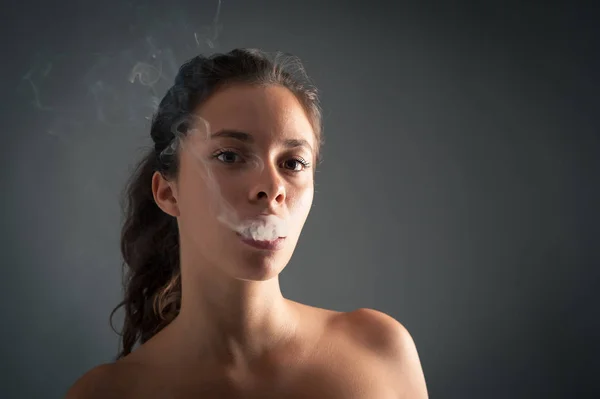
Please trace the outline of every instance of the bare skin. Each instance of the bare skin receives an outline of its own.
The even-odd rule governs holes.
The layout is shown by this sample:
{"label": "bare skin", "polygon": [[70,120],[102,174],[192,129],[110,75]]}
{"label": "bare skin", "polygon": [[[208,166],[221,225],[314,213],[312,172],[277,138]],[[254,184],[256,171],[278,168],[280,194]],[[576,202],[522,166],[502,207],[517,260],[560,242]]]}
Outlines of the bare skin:
{"label": "bare skin", "polygon": [[[408,333],[394,318],[368,308],[346,313],[311,307],[284,298],[280,290],[278,275],[289,262],[311,207],[314,191],[315,135],[304,109],[292,93],[283,87],[235,85],[221,89],[198,108],[198,115],[210,122],[210,132],[233,131],[246,133],[250,139],[242,140],[238,137],[220,137],[208,140],[190,140],[186,147],[195,151],[181,151],[179,176],[174,180],[167,180],[157,173],[153,176],[152,187],[156,203],[166,213],[177,218],[180,236],[182,299],[180,312],[173,322],[138,349],[116,363],[99,366],[85,374],[69,391],[67,398],[178,398],[400,398],[427,399],[425,382],[416,350]],[[290,227],[283,247],[275,251],[260,250],[243,243],[230,228],[219,221],[214,208],[214,193],[199,168],[210,168],[221,198],[231,205],[241,217],[254,217],[261,214],[273,214],[288,221]],[[261,159],[263,168],[253,168],[244,158]],[[215,156],[223,149],[234,152],[225,157]]]}
{"label": "bare skin", "polygon": [[241,399],[269,398],[378,399],[427,399],[424,377],[417,359],[411,363],[409,358],[417,354],[411,340],[408,347],[399,347],[390,335],[395,333],[394,320],[383,313],[367,308],[345,313],[316,308],[290,301],[290,305],[295,307],[304,320],[293,339],[281,344],[251,363],[242,366],[204,361],[182,361],[183,355],[171,352],[173,344],[166,329],[136,351],[116,363],[99,366],[77,382],[67,398],[194,399],[198,398]]}

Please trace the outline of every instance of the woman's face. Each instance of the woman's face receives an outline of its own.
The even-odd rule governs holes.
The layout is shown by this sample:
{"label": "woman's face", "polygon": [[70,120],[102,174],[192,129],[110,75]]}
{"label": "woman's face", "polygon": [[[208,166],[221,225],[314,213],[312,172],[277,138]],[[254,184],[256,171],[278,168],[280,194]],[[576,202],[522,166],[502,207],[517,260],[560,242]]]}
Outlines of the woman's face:
{"label": "woman's face", "polygon": [[[219,90],[200,106],[196,114],[208,124],[196,123],[192,132],[183,141],[180,153],[180,169],[174,193],[177,199],[182,246],[196,260],[208,265],[217,266],[232,277],[247,280],[267,280],[277,275],[285,266],[291,257],[312,204],[314,189],[313,170],[315,162],[316,141],[313,129],[302,106],[288,89],[278,86],[233,85]],[[275,215],[287,222],[287,233],[277,249],[260,249],[245,242],[228,222],[252,220],[262,215]]]}

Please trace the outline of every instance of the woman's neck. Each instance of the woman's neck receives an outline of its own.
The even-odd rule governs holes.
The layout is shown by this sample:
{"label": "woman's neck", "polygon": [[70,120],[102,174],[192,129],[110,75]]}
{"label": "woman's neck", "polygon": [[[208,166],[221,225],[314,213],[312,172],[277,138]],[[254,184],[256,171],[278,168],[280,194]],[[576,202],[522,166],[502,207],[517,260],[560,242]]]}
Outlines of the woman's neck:
{"label": "woman's neck", "polygon": [[174,340],[173,345],[179,346],[183,354],[191,361],[196,357],[204,360],[208,357],[219,363],[230,365],[248,364],[294,336],[299,318],[291,301],[284,298],[281,293],[278,276],[266,281],[246,281],[234,279],[228,276],[192,276],[183,274],[182,279],[182,300],[180,312],[170,327],[171,333]]}

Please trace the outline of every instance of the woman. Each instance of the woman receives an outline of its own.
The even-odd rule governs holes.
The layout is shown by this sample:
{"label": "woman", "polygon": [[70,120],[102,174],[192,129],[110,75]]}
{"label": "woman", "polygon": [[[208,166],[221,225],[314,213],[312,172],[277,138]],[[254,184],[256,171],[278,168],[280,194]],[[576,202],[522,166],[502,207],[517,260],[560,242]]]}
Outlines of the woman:
{"label": "woman", "polygon": [[129,185],[127,213],[122,235],[122,253],[129,270],[124,301],[125,317],[121,351],[116,362],[98,366],[81,377],[69,391],[67,398],[371,398],[427,398],[425,382],[413,340],[403,326],[391,317],[369,308],[346,313],[312,307],[283,298],[277,277],[291,257],[312,204],[314,189],[314,166],[318,163],[321,140],[321,118],[316,91],[308,82],[298,59],[270,57],[258,50],[240,49],[206,58],[198,56],[184,64],[153,119],[151,134],[155,146],[142,161]]}

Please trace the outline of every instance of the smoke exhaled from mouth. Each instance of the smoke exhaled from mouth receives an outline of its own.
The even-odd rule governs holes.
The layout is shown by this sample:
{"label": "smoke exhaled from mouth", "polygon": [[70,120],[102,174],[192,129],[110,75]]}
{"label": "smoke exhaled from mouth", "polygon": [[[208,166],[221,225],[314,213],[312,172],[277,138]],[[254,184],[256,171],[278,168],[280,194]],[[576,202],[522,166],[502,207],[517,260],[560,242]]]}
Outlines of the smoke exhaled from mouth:
{"label": "smoke exhaled from mouth", "polygon": [[281,237],[287,237],[287,223],[282,219],[274,215],[266,216],[251,220],[245,220],[238,223],[235,230],[242,236],[245,238],[261,241],[271,241]]}
{"label": "smoke exhaled from mouth", "polygon": [[[175,152],[178,148],[189,153],[198,163],[194,164],[199,175],[205,182],[210,196],[211,213],[215,214],[218,221],[245,238],[260,241],[271,241],[281,237],[286,237],[288,233],[288,226],[286,221],[274,215],[261,215],[251,219],[241,219],[237,211],[223,196],[220,185],[213,173],[211,164],[198,150],[198,146],[210,139],[211,130],[208,121],[198,116],[188,116],[172,126],[172,131],[176,137],[167,150]],[[264,167],[264,161],[257,155],[253,155],[250,159],[245,160],[245,167],[257,169],[259,174]]]}

